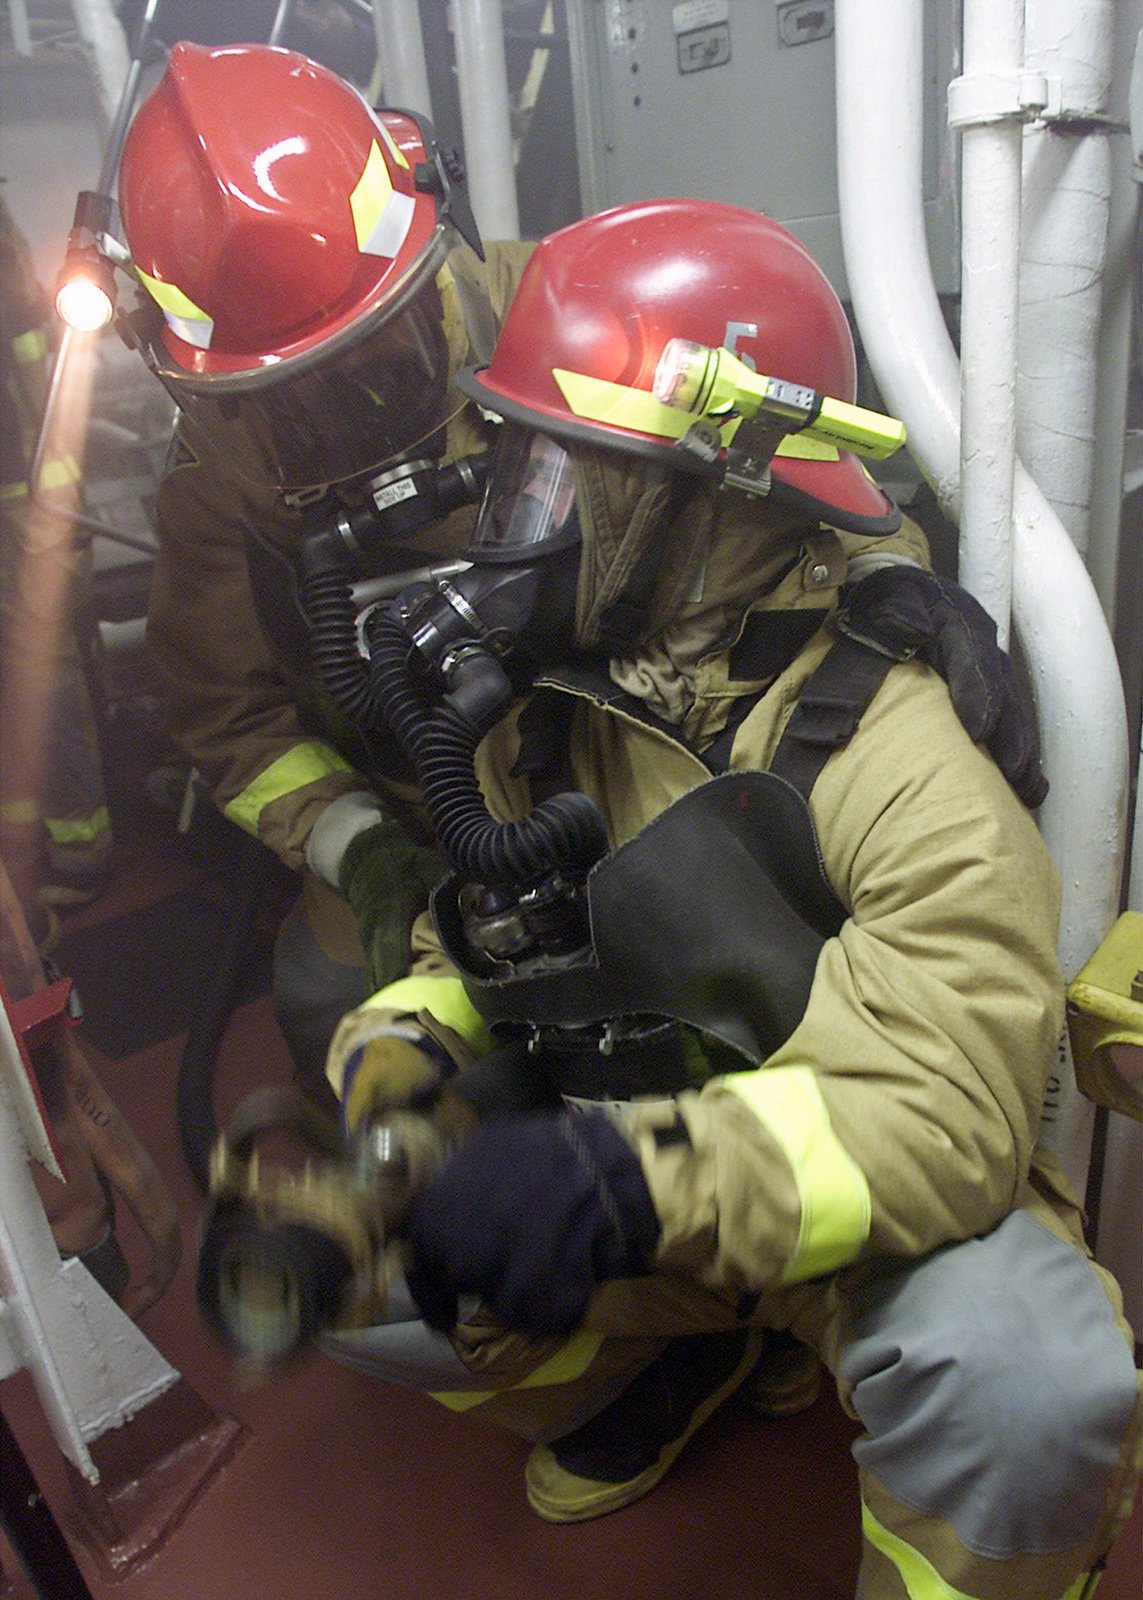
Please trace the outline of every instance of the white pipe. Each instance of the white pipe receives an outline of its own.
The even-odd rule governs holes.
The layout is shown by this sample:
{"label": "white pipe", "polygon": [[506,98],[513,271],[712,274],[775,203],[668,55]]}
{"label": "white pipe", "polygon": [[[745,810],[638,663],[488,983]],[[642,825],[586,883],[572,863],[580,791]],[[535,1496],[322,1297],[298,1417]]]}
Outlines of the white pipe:
{"label": "white pipe", "polygon": [[83,49],[91,64],[101,112],[106,124],[110,126],[114,122],[130,64],[129,52],[123,28],[109,0],[71,0],[71,9]]}
{"label": "white pipe", "polygon": [[1111,82],[1114,27],[1112,0],[1027,0],[1027,63],[1049,82],[1069,121],[1060,127],[1034,122],[1024,133],[1019,363],[1017,386],[1020,456],[1055,508],[1080,552],[1086,556],[1089,544],[1099,343],[1111,197],[1111,158],[1108,129],[1070,119],[1107,114]]}
{"label": "white pipe", "polygon": [[386,105],[416,111],[431,121],[433,116],[419,7],[408,0],[372,0],[371,11],[380,72],[379,91]]}
{"label": "white pipe", "polygon": [[453,20],[459,91],[469,195],[478,227],[484,239],[515,239],[519,237],[518,205],[513,160],[501,0],[453,0]]}
{"label": "white pipe", "polygon": [[[921,165],[922,7],[913,0],[837,0],[836,21],[838,168],[843,248],[853,307],[873,371],[889,409],[906,421],[913,455],[950,518],[959,520],[959,366],[936,302],[923,225]],[[1039,814],[1040,827],[1060,873],[1063,899],[1059,953],[1065,977],[1072,978],[1100,942],[1117,913],[1126,806],[1127,736],[1122,685],[1112,643],[1094,588],[1071,540],[1027,473],[1016,466],[1013,527],[1013,619],[1030,671],[1051,793]],[[1083,1194],[1088,1155],[1077,1092],[1065,1071],[1062,1091],[1068,1114],[1042,1131]]]}
{"label": "white pipe", "polygon": [[[1015,117],[992,114],[982,107],[965,106],[961,145],[962,183],[960,451],[961,489],[959,577],[995,619],[1000,644],[1008,645],[1012,588],[1012,517],[1016,444],[1015,373],[1017,356],[1018,280],[1022,125]],[[964,0],[962,98],[986,99],[989,84],[1002,83],[1018,71],[1023,59],[1023,0]]]}

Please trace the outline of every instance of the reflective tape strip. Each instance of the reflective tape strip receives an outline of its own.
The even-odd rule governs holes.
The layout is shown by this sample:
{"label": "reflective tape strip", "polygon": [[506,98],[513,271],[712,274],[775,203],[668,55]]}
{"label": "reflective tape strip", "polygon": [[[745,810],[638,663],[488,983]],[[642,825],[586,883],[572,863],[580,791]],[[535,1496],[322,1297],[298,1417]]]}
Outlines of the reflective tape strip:
{"label": "reflective tape strip", "polygon": [[[682,439],[696,420],[694,416],[678,408],[665,405],[650,392],[555,368],[553,376],[567,404],[576,416],[673,440]],[[835,446],[795,433],[784,435],[775,452],[775,456],[837,462],[840,454]],[[718,425],[723,444],[728,446],[738,428],[741,418],[732,418]]]}
{"label": "reflective tape strip", "polygon": [[78,482],[81,476],[78,463],[72,455],[46,460],[42,464],[39,480],[40,488],[46,490],[58,489]]}
{"label": "reflective tape strip", "polygon": [[21,825],[38,822],[42,818],[39,803],[34,799],[22,799],[0,803],[0,822],[12,825]]}
{"label": "reflective tape strip", "polygon": [[696,419],[683,410],[663,404],[652,393],[554,367],[553,376],[570,409],[577,416],[674,440],[682,439]]}
{"label": "reflective tape strip", "polygon": [[839,451],[836,446],[811,437],[804,433],[790,433],[783,437],[775,452],[775,457],[781,457],[836,462],[839,458]]}
{"label": "reflective tape strip", "polygon": [[394,162],[407,171],[409,170],[409,162],[393,138],[389,130],[381,119],[374,114],[374,121],[381,136]]}
{"label": "reflective tape strip", "polygon": [[587,1370],[599,1350],[604,1336],[600,1333],[582,1330],[570,1338],[557,1352],[519,1383],[508,1388],[471,1391],[432,1391],[430,1396],[454,1411],[467,1411],[500,1394],[530,1388],[551,1386],[575,1381]]}
{"label": "reflective tape strip", "polygon": [[[924,1556],[898,1536],[885,1529],[863,1503],[862,1508],[862,1523],[864,1535],[897,1569],[910,1600],[979,1600],[946,1582]],[[1080,1575],[1059,1600],[1085,1600],[1094,1593],[1091,1571]]]}
{"label": "reflective tape strip", "polygon": [[101,806],[87,817],[71,819],[56,818],[49,816],[45,818],[47,829],[53,841],[60,845],[90,842],[110,829],[109,813],[106,806]]}
{"label": "reflective tape strip", "polygon": [[797,1188],[801,1211],[798,1241],[782,1275],[782,1282],[798,1282],[832,1272],[851,1260],[870,1234],[872,1204],[868,1183],[863,1172],[835,1135],[816,1077],[808,1067],[763,1069],[728,1076],[722,1081],[748,1104],[780,1146],[792,1170]]}
{"label": "reflective tape strip", "polygon": [[224,814],[247,832],[258,835],[260,814],[265,806],[334,772],[352,770],[348,762],[329,746],[316,740],[296,745],[262,771],[252,783],[224,807]]}
{"label": "reflective tape strip", "polygon": [[975,1598],[947,1583],[925,1557],[899,1537],[882,1526],[863,1503],[862,1508],[862,1523],[864,1535],[897,1569],[910,1600],[975,1600]]}
{"label": "reflective tape strip", "polygon": [[48,350],[47,340],[41,329],[30,329],[12,339],[12,348],[17,364],[28,365],[39,361],[46,357]]}
{"label": "reflective tape strip", "polygon": [[472,1004],[459,977],[413,976],[399,979],[379,991],[363,1003],[362,1009],[382,1009],[411,1014],[424,1011],[457,1034],[478,1054],[489,1051],[493,1042],[484,1019]]}
{"label": "reflective tape strip", "polygon": [[154,278],[136,266],[138,276],[162,311],[169,326],[178,337],[198,348],[209,350],[213,333],[214,320],[176,286]]}
{"label": "reflective tape strip", "polygon": [[0,503],[28,497],[29,492],[27,483],[22,481],[0,485]]}
{"label": "reflective tape strip", "polygon": [[380,146],[374,140],[364,170],[350,197],[350,203],[359,250],[363,253],[393,258],[397,255],[408,234],[414,211],[413,197],[395,191]]}

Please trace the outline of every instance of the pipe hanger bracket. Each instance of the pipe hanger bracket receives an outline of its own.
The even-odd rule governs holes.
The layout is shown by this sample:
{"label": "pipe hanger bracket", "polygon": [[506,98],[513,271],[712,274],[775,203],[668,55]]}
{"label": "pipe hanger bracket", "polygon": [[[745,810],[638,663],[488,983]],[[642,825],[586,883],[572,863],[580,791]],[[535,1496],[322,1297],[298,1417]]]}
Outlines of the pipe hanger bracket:
{"label": "pipe hanger bracket", "polygon": [[954,79],[948,85],[948,123],[953,129],[1012,120],[1025,121],[1058,117],[1062,110],[1062,82],[1060,78],[1022,69],[966,74]]}

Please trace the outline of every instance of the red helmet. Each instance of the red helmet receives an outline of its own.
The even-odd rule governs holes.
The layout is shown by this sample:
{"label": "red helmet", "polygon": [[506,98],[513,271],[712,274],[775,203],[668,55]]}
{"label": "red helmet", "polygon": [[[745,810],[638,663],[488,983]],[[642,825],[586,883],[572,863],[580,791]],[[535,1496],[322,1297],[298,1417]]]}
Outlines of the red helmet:
{"label": "red helmet", "polygon": [[[666,342],[677,337],[706,347],[730,349],[749,366],[766,375],[851,403],[856,399],[856,364],[851,330],[837,294],[805,248],[786,228],[758,213],[713,201],[665,199],[617,207],[566,227],[540,242],[524,271],[489,366],[464,372],[458,380],[466,393],[504,417],[552,434],[667,460],[675,468],[701,470],[699,459],[677,444],[692,419],[654,399],[653,381]],[[859,533],[886,533],[898,526],[901,514],[853,454],[788,434],[771,462],[772,493],[824,519]]]}
{"label": "red helmet", "polygon": [[480,249],[466,205],[451,189],[429,128],[406,113],[372,111],[357,91],[327,69],[296,53],[260,44],[209,48],[183,42],[173,46],[164,75],[133,121],[122,155],[118,195],[126,238],[141,280],[164,315],[164,327],[150,343],[149,359],[186,414],[207,424],[247,412],[270,450],[281,482],[290,488],[354,476],[420,444],[445,422],[448,365],[435,278],[459,232]]}

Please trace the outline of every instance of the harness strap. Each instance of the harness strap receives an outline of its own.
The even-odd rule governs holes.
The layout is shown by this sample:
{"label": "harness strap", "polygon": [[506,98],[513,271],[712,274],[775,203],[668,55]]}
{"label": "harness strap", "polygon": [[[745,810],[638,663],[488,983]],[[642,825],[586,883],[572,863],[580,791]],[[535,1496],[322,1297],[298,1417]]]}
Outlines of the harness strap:
{"label": "harness strap", "polygon": [[806,800],[832,752],[849,741],[893,663],[893,659],[845,635],[838,638],[804,687],[777,748],[770,770],[787,780]]}

